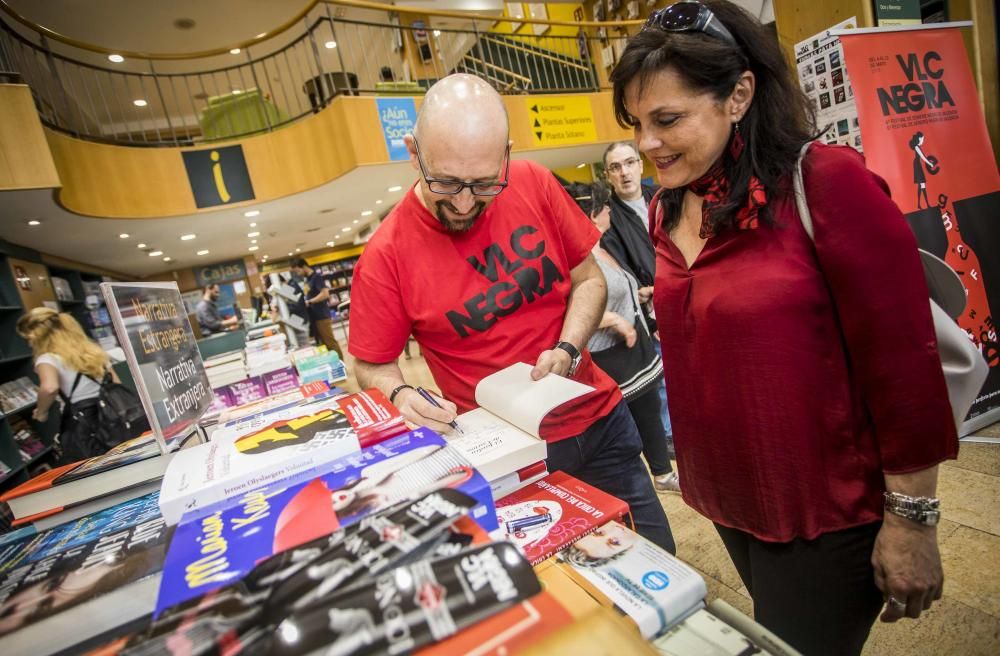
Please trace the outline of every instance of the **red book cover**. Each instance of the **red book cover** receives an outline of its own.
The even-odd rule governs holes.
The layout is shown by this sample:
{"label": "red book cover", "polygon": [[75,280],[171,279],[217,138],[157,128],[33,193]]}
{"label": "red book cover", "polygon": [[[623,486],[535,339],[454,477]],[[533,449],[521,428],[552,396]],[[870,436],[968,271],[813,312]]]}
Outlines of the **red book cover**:
{"label": "red book cover", "polygon": [[628,506],[624,501],[603,492],[563,472],[556,472],[497,501],[496,505],[499,530],[505,539],[515,544],[534,566],[608,522],[621,519],[628,511]]}
{"label": "red book cover", "polygon": [[337,402],[357,434],[361,448],[366,448],[408,431],[405,421],[396,407],[378,389],[370,389],[344,398]]}

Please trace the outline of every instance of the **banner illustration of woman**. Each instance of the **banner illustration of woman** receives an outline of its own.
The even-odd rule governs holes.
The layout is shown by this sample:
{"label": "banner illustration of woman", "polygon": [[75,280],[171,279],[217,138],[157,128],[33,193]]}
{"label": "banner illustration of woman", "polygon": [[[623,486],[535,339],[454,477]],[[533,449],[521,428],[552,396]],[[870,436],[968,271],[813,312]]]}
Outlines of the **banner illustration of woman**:
{"label": "banner illustration of woman", "polygon": [[[937,160],[933,156],[929,158],[925,156],[921,147],[925,140],[925,136],[923,132],[917,131],[909,141],[909,147],[914,150],[913,171],[913,178],[914,182],[917,186],[917,209],[929,208],[931,205],[928,199],[926,187],[926,178],[923,167],[926,165],[929,173],[936,174],[939,170]],[[923,200],[924,206],[921,205],[921,197]]]}

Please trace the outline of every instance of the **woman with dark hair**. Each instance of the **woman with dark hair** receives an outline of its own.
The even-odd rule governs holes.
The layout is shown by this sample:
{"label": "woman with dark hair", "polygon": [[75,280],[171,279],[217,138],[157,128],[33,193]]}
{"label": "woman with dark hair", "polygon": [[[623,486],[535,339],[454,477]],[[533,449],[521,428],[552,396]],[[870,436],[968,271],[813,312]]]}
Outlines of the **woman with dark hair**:
{"label": "woman with dark hair", "polygon": [[[757,619],[806,654],[859,654],[884,601],[883,621],[918,616],[940,597],[943,578],[935,528],[939,513],[935,495],[938,463],[957,456],[957,442],[915,241],[882,180],[866,169],[862,157],[851,148],[809,144],[817,132],[807,104],[774,37],[745,11],[724,0],[678,3],[654,13],[640,33],[632,38],[611,76],[616,117],[623,126],[633,127],[639,148],[655,166],[662,191],[650,206],[657,265],[654,294],[684,500],[714,523],[753,599]],[[815,243],[805,231],[796,209],[792,180],[802,150],[805,194],[814,221]]]}
{"label": "woman with dark hair", "polygon": [[918,130],[910,140],[908,145],[914,151],[913,170],[913,176],[914,184],[917,185],[917,209],[922,209],[921,200],[922,198],[925,207],[930,208],[931,206],[927,196],[926,185],[926,176],[924,170],[924,165],[928,166],[928,170],[934,171],[936,164],[928,159],[924,154],[921,148],[924,142],[925,137],[923,133]]}

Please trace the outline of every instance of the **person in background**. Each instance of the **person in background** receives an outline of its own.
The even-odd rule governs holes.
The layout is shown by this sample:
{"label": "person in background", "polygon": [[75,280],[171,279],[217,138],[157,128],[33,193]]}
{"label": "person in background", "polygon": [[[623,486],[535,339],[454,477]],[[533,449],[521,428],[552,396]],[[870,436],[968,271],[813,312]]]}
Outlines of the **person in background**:
{"label": "person in background", "polygon": [[211,335],[232,330],[238,326],[238,318],[235,316],[223,318],[219,312],[217,305],[220,294],[219,284],[211,284],[204,288],[203,295],[196,307],[196,316],[203,338]]}
{"label": "person in background", "polygon": [[[935,526],[940,514],[935,494],[939,462],[957,457],[958,443],[915,239],[883,180],[866,168],[862,156],[852,148],[812,143],[818,132],[808,104],[775,37],[749,13],[726,0],[682,1],[653,13],[642,30],[630,40],[612,74],[614,112],[620,124],[632,128],[640,150],[654,166],[662,190],[651,204],[656,266],[654,302],[667,379],[685,383],[671,387],[671,412],[684,501],[713,522],[753,600],[756,619],[806,655],[859,655],[880,610],[883,622],[918,617],[941,597],[943,576]],[[813,219],[815,242],[806,232],[797,211],[792,182],[799,155],[808,144],[802,164],[805,196]]]}
{"label": "person in background", "polygon": [[[642,441],[616,383],[594,364],[585,346],[603,314],[607,286],[591,251],[600,236],[550,172],[531,161],[510,161],[509,122],[502,99],[486,81],[472,75],[454,74],[439,81],[426,93],[412,134],[404,137],[418,180],[373,235],[356,266],[352,290],[350,346],[360,387],[378,387],[409,421],[447,434],[458,411],[475,408],[474,388],[482,378],[519,362],[532,363],[531,379],[563,375],[595,389],[557,408],[543,420],[539,433],[547,443],[549,472],[561,470],[627,502],[639,533],[671,553],[676,549],[667,519],[641,459]],[[413,334],[444,397],[432,404],[407,383],[397,361],[407,338]]]}
{"label": "person in background", "polygon": [[[655,259],[648,224],[648,204],[659,187],[641,184],[643,164],[635,143],[631,141],[619,141],[608,146],[603,157],[606,178],[612,189],[610,204],[610,224],[601,237],[601,246],[620,266],[631,274],[639,283],[639,297],[642,304],[647,325],[654,336],[654,345],[658,354],[662,354],[651,302],[655,272]],[[672,429],[669,416],[665,379],[661,379],[658,386],[660,401],[660,419],[668,440],[668,452],[673,455]]]}
{"label": "person in background", "polygon": [[[599,326],[587,345],[596,363],[617,382],[642,438],[644,455],[653,477],[654,487],[660,491],[680,492],[678,477],[672,470],[667,436],[662,425],[658,389],[663,383],[662,358],[656,350],[639,302],[638,285],[634,277],[611,257],[599,242],[592,251],[605,278],[608,290],[606,307]],[[567,191],[603,235],[610,226],[609,192],[603,184],[570,184]]]}
{"label": "person in background", "polygon": [[326,279],[302,258],[297,258],[293,263],[291,268],[293,272],[300,280],[299,284],[303,293],[303,301],[306,307],[312,336],[329,350],[335,351],[342,360],[343,356],[341,348],[333,333],[328,303],[330,296],[330,291]]}
{"label": "person in background", "polygon": [[19,335],[27,341],[35,357],[35,370],[39,379],[38,398],[32,417],[36,422],[46,422],[53,405],[61,395],[73,410],[63,414],[60,430],[60,441],[63,453],[60,462],[69,463],[105,453],[106,448],[94,438],[98,412],[96,400],[100,392],[100,382],[110,370],[114,381],[119,382],[110,365],[108,355],[84,333],[80,325],[72,316],[42,306],[31,310],[19,318],[16,328]]}

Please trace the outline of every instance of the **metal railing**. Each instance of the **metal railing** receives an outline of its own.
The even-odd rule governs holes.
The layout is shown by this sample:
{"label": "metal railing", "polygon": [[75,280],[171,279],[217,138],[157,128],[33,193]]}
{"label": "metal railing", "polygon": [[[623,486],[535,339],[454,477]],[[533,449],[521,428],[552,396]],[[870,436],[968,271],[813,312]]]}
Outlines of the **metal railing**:
{"label": "metal railing", "polygon": [[[439,78],[458,71],[480,75],[503,94],[569,93],[599,90],[597,67],[617,39],[623,45],[625,23],[606,24],[588,35],[580,23],[576,34],[560,35],[503,33],[502,26],[511,19],[439,12],[421,12],[425,22],[400,23],[400,13],[376,10],[397,8],[363,2],[328,2],[313,2],[280,32],[240,44],[237,55],[221,49],[187,56],[175,54],[125,53],[121,63],[107,64],[110,50],[78,42],[44,28],[28,29],[26,20],[0,21],[0,68],[13,70],[31,88],[41,120],[46,126],[82,139],[135,146],[179,146],[242,137],[279,128],[323,108],[339,95],[418,95]],[[354,16],[334,12],[331,4],[358,9]],[[516,19],[518,23],[539,23],[566,28],[565,23]],[[619,31],[619,37],[607,39],[608,26]]]}

